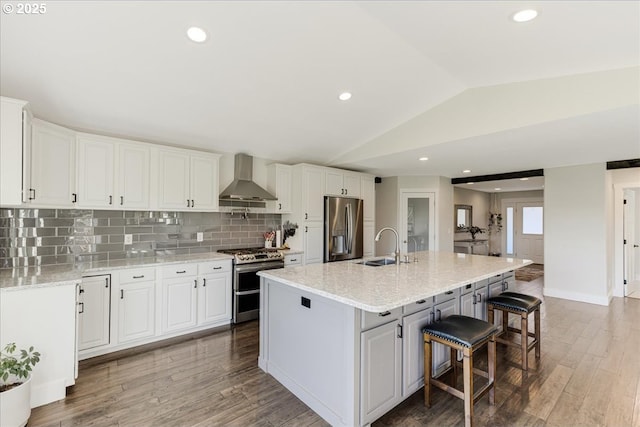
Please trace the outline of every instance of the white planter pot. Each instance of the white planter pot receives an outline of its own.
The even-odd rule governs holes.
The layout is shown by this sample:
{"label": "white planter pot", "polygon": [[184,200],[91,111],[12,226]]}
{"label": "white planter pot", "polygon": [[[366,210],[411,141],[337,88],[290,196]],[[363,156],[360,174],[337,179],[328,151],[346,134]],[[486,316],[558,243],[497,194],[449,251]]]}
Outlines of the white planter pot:
{"label": "white planter pot", "polygon": [[7,391],[0,393],[0,426],[5,427],[24,427],[29,419],[31,411],[30,399],[31,391],[31,376],[21,384]]}

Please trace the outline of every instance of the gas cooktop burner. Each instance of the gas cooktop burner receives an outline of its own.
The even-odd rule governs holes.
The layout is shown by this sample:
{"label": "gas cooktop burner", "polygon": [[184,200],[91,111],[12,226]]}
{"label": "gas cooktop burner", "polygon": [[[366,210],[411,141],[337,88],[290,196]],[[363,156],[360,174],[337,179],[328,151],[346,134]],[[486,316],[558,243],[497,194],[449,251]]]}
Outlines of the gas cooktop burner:
{"label": "gas cooktop burner", "polygon": [[272,249],[261,247],[255,247],[253,248],[244,248],[220,250],[217,252],[234,255],[235,263],[238,264],[259,262],[272,261],[279,261],[284,259],[284,255],[276,249]]}

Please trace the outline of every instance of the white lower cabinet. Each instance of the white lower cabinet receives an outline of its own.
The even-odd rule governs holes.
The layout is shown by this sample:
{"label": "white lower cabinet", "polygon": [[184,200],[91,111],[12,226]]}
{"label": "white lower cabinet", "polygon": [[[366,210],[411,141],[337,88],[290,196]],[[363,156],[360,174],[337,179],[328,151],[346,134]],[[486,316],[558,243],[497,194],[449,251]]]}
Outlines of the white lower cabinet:
{"label": "white lower cabinet", "polygon": [[197,297],[198,301],[197,318],[197,322],[198,326],[226,321],[227,322],[232,318],[231,303],[232,299],[231,269],[230,261],[223,262],[216,262],[202,263],[198,265],[198,272],[200,285]]}
{"label": "white lower cabinet", "polygon": [[394,407],[402,398],[402,342],[399,332],[398,319],[390,319],[393,321],[361,333],[361,414],[361,420],[363,424],[372,422]]}
{"label": "white lower cabinet", "polygon": [[284,260],[285,267],[299,266],[302,265],[302,258],[303,254],[286,254]]}
{"label": "white lower cabinet", "polygon": [[462,289],[460,297],[460,314],[476,318],[482,320],[487,320],[487,309],[486,300],[489,294],[487,284],[487,280],[483,280],[479,282],[466,285]]}
{"label": "white lower cabinet", "polygon": [[403,317],[402,324],[403,352],[403,371],[402,392],[403,396],[408,396],[421,388],[424,384],[424,342],[422,329],[431,322],[432,314],[431,307],[426,306],[423,310]]}
{"label": "white lower cabinet", "polygon": [[155,280],[141,280],[140,282],[124,283],[120,283],[119,289],[118,314],[118,342],[121,343],[144,339],[155,335],[155,309],[156,305]]}
{"label": "white lower cabinet", "polygon": [[[450,366],[450,348],[438,343],[434,343],[432,347],[433,359],[433,374],[437,375]],[[458,306],[455,298],[435,304],[432,309],[433,315],[432,319],[438,321],[447,317],[458,313]]]}
{"label": "white lower cabinet", "polygon": [[197,302],[198,290],[197,267],[194,263],[190,265],[177,265],[163,268],[162,271],[162,333],[168,333],[178,331],[194,327],[197,322]]}
{"label": "white lower cabinet", "polygon": [[110,324],[111,284],[110,275],[101,275],[99,276],[83,277],[80,287],[78,301],[79,306],[78,317],[78,350],[81,351],[110,344]]}

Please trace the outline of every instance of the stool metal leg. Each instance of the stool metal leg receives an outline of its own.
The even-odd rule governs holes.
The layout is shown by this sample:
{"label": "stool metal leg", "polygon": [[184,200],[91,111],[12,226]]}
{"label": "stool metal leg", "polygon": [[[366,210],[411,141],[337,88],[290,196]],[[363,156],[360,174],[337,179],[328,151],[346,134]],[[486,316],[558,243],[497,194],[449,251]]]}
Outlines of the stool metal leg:
{"label": "stool metal leg", "polygon": [[431,407],[431,387],[430,380],[432,376],[432,345],[431,340],[429,335],[425,334],[424,337],[424,398],[425,406]]}
{"label": "stool metal leg", "polygon": [[469,348],[465,348],[463,351],[463,368],[464,390],[464,399],[465,421],[465,427],[471,427],[473,422],[474,393],[473,386],[473,355]]}
{"label": "stool metal leg", "polygon": [[536,340],[536,359],[540,359],[540,307],[538,307],[533,313],[533,320],[535,328],[535,332],[534,332]]}
{"label": "stool metal leg", "polygon": [[528,371],[528,313],[521,313],[521,341],[522,363],[522,368],[524,371]]}

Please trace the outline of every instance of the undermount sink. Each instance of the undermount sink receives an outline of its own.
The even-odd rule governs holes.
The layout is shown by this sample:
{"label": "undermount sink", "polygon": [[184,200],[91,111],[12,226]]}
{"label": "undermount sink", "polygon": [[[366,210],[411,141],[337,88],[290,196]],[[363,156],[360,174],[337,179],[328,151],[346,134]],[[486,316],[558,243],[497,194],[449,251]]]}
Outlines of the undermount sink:
{"label": "undermount sink", "polygon": [[357,263],[357,264],[361,264],[367,266],[372,266],[376,267],[380,266],[389,265],[395,264],[395,259],[391,258],[381,258],[379,259],[375,259],[358,262]]}

